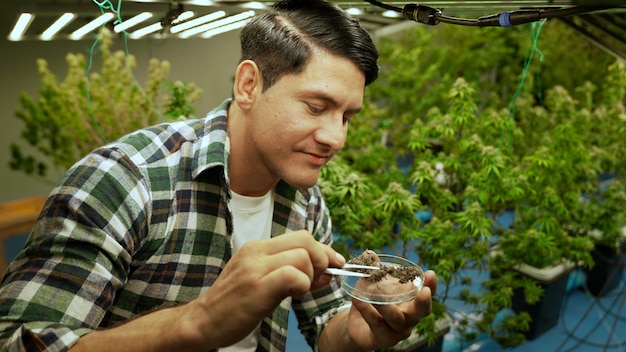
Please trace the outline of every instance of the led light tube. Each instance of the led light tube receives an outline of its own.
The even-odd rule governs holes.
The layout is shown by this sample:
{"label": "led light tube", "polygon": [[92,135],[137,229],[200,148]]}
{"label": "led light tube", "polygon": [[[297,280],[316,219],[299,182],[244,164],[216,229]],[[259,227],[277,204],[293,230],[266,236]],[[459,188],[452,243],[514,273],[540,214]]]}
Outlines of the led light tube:
{"label": "led light tube", "polygon": [[70,35],[70,39],[74,40],[78,40],[90,32],[101,26],[105,24],[114,18],[114,13],[105,13],[100,16],[84,26],[75,31]]}
{"label": "led light tube", "polygon": [[363,10],[360,9],[355,7],[351,7],[346,10],[346,14],[347,13],[353,16],[358,16],[363,14]]}
{"label": "led light tube", "polygon": [[401,14],[395,11],[389,10],[385,11],[382,14],[383,17],[392,18],[396,18],[401,17]]}
{"label": "led light tube", "polygon": [[258,10],[266,9],[267,7],[264,3],[256,1],[253,1],[240,5],[244,8]]}
{"label": "led light tube", "polygon": [[182,23],[171,27],[170,32],[173,33],[178,33],[183,31],[215,20],[223,17],[226,15],[225,11],[216,11],[216,12],[199,17],[193,20]]}
{"label": "led light tube", "polygon": [[233,16],[228,17],[223,19],[190,29],[181,33],[179,36],[182,38],[187,38],[194,35],[201,33],[223,26],[246,19],[255,15],[254,11],[250,10]]}
{"label": "led light tube", "polygon": [[144,21],[152,17],[154,15],[150,12],[143,12],[131,18],[116,25],[115,24],[114,31],[115,33],[119,33]]}
{"label": "led light tube", "polygon": [[76,13],[65,13],[57,19],[52,25],[41,34],[40,38],[45,41],[52,39],[57,33],[71,22],[76,18]]}
{"label": "led light tube", "polygon": [[22,39],[24,34],[30,25],[33,19],[34,19],[34,15],[30,13],[22,13],[19,17],[13,29],[10,34],[8,39],[12,41],[18,41]]}
{"label": "led light tube", "polygon": [[171,23],[175,24],[179,23],[193,17],[195,15],[193,11],[186,11],[182,13]]}
{"label": "led light tube", "polygon": [[160,30],[163,28],[160,22],[158,22],[138,30],[128,36],[132,39],[138,39],[144,36]]}
{"label": "led light tube", "polygon": [[248,19],[233,23],[223,26],[207,31],[200,36],[203,38],[209,38],[219,34],[240,28],[246,25],[250,20],[251,19]]}
{"label": "led light tube", "polygon": [[204,6],[212,6],[216,3],[210,0],[190,0],[188,3],[191,5]]}

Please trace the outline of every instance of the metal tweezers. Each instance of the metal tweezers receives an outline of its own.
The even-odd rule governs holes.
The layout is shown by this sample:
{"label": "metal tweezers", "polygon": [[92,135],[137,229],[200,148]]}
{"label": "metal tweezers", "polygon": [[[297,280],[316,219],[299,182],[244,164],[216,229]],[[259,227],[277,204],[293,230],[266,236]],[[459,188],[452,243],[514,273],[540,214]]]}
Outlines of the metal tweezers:
{"label": "metal tweezers", "polygon": [[341,268],[326,268],[325,273],[333,275],[353,276],[358,277],[369,277],[370,275],[366,273],[359,272],[348,270],[349,269],[356,269],[375,270],[379,270],[381,267],[374,266],[370,266],[351,264],[346,264]]}

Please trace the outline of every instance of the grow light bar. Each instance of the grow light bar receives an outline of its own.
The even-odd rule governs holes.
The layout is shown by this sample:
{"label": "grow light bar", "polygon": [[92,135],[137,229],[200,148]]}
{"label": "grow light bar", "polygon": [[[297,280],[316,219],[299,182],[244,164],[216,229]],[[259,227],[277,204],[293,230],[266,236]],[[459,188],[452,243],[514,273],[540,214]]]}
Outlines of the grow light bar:
{"label": "grow light bar", "polygon": [[224,17],[227,13],[224,11],[218,11],[202,16],[190,21],[180,23],[170,28],[170,33],[178,33],[183,31],[215,20]]}
{"label": "grow light bar", "polygon": [[143,12],[129,19],[118,24],[114,27],[114,32],[119,33],[124,31],[127,29],[137,25],[138,24],[145,21],[153,16],[154,15],[150,12]]}
{"label": "grow light bar", "polygon": [[163,27],[160,22],[158,22],[138,30],[134,32],[129,35],[129,38],[134,39],[138,39],[152,33],[159,31],[163,29]]}
{"label": "grow light bar", "polygon": [[97,28],[104,25],[115,17],[114,13],[104,13],[92,21],[70,34],[70,39],[75,40],[79,40],[87,34],[91,32]]}
{"label": "grow light bar", "polygon": [[18,41],[22,39],[26,31],[34,19],[34,15],[31,13],[22,13],[19,17],[13,29],[9,35],[8,39],[14,41]]}
{"label": "grow light bar", "polygon": [[224,26],[228,25],[232,23],[241,21],[251,17],[255,15],[255,11],[251,10],[232,16],[216,21],[200,26],[196,27],[180,33],[179,38],[188,38],[194,35],[202,33]]}
{"label": "grow light bar", "polygon": [[57,33],[71,22],[76,18],[76,13],[65,13],[57,19],[54,23],[41,34],[40,39],[47,41],[52,39]]}
{"label": "grow light bar", "polygon": [[247,19],[236,22],[223,26],[204,32],[201,36],[203,38],[209,38],[219,34],[234,30],[240,28],[241,28],[247,24],[250,20],[251,19]]}

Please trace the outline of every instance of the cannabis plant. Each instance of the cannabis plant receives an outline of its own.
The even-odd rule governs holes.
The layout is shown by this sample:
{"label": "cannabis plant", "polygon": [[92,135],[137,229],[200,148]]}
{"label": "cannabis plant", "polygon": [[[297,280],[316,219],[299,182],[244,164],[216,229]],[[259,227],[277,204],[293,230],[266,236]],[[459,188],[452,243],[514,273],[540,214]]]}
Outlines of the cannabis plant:
{"label": "cannabis plant", "polygon": [[[529,303],[541,298],[542,292],[538,285],[516,274],[515,268],[522,263],[542,266],[563,260],[590,265],[591,240],[586,236],[572,236],[569,231],[585,196],[598,188],[598,178],[605,170],[623,175],[624,169],[611,154],[618,137],[602,135],[609,132],[598,124],[601,113],[610,110],[611,120],[623,119],[623,84],[613,82],[607,92],[585,90],[585,86],[606,86],[596,72],[613,72],[607,79],[616,79],[615,72],[601,66],[592,71],[579,70],[575,82],[591,81],[580,86],[544,86],[545,82],[558,82],[559,78],[547,74],[546,63],[554,62],[554,57],[548,57],[534,69],[524,70],[522,61],[509,58],[525,56],[522,28],[509,31],[482,31],[478,34],[459,27],[441,27],[435,30],[423,27],[380,43],[382,78],[367,90],[364,112],[351,122],[348,142],[341,155],[323,170],[321,184],[333,218],[337,241],[345,250],[358,252],[364,248],[392,250],[403,256],[416,256],[423,267],[435,270],[441,280],[432,315],[422,320],[415,329],[433,341],[435,321],[447,311],[456,319],[455,325],[467,342],[485,332],[506,347],[522,343],[531,318],[523,312],[499,321],[498,314],[510,306],[514,289],[523,289]],[[467,55],[451,55],[452,48],[440,43],[472,43]],[[589,66],[573,57],[568,63],[569,67]],[[596,104],[597,99],[611,100],[603,108]],[[553,45],[559,33],[551,35]],[[495,249],[502,255],[491,256]],[[521,78],[527,83],[518,87]]]}
{"label": "cannabis plant", "polygon": [[127,133],[169,119],[192,116],[194,111],[191,103],[199,98],[201,91],[193,83],[173,82],[166,81],[170,68],[169,62],[152,58],[148,64],[147,78],[143,88],[134,78],[133,71],[136,67],[135,57],[122,51],[111,52],[112,36],[105,29],[101,35],[100,47],[101,67],[99,72],[91,69],[91,61],[82,54],[68,53],[66,59],[68,71],[64,80],[60,81],[48,67],[45,59],[37,59],[37,67],[41,80],[39,95],[35,98],[23,92],[20,97],[21,108],[16,112],[16,117],[25,123],[20,137],[36,151],[30,155],[21,145],[12,144],[10,165],[12,169],[24,172],[30,175],[45,177],[49,166],[64,170],[92,150]]}
{"label": "cannabis plant", "polygon": [[[521,99],[517,107],[516,123],[525,138],[514,141],[513,153],[519,165],[518,174],[524,177],[524,200],[514,206],[515,218],[511,226],[498,232],[498,250],[501,255],[489,257],[489,266],[493,276],[484,285],[489,289],[482,297],[483,317],[479,329],[487,332],[504,347],[514,346],[524,341],[523,334],[530,324],[530,316],[523,311],[498,321],[502,309],[511,308],[511,300],[516,290],[522,290],[527,304],[533,304],[542,298],[543,288],[537,282],[522,276],[516,269],[523,265],[541,268],[561,262],[566,262],[587,267],[594,265],[591,255],[596,239],[587,235],[593,230],[599,230],[605,234],[604,241],[617,251],[620,247],[622,230],[625,224],[623,179],[625,171],[623,160],[618,157],[626,146],[622,138],[615,136],[615,132],[624,129],[624,64],[616,63],[608,67],[605,87],[596,93],[605,100],[591,100],[593,85],[586,83],[575,89],[589,99],[575,100],[563,86],[555,86],[547,91],[542,105],[528,103],[528,95]],[[604,184],[601,178],[608,173],[611,178]]]}
{"label": "cannabis plant", "polygon": [[[597,242],[618,252],[625,239],[626,219],[626,212],[623,207],[626,202],[626,182],[624,172],[626,168],[626,143],[623,137],[626,132],[626,64],[622,62],[617,62],[609,66],[604,83],[599,88],[591,84],[587,84],[581,87],[580,91],[585,93],[585,98],[578,104],[588,112],[591,122],[589,127],[590,143],[590,148],[600,149],[604,152],[598,156],[600,167],[603,172],[599,184],[595,185],[581,200],[581,204],[576,210],[572,230],[580,234],[592,232],[600,235],[594,238]],[[594,93],[600,96],[594,99]]]}

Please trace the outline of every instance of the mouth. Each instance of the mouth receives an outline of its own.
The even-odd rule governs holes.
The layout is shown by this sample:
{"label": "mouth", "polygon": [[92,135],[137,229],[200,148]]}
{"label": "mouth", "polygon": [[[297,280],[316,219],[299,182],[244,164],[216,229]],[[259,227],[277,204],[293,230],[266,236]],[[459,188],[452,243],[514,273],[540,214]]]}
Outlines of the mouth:
{"label": "mouth", "polygon": [[332,155],[328,154],[322,154],[306,153],[308,161],[312,164],[318,166],[322,166],[326,164],[332,157]]}

